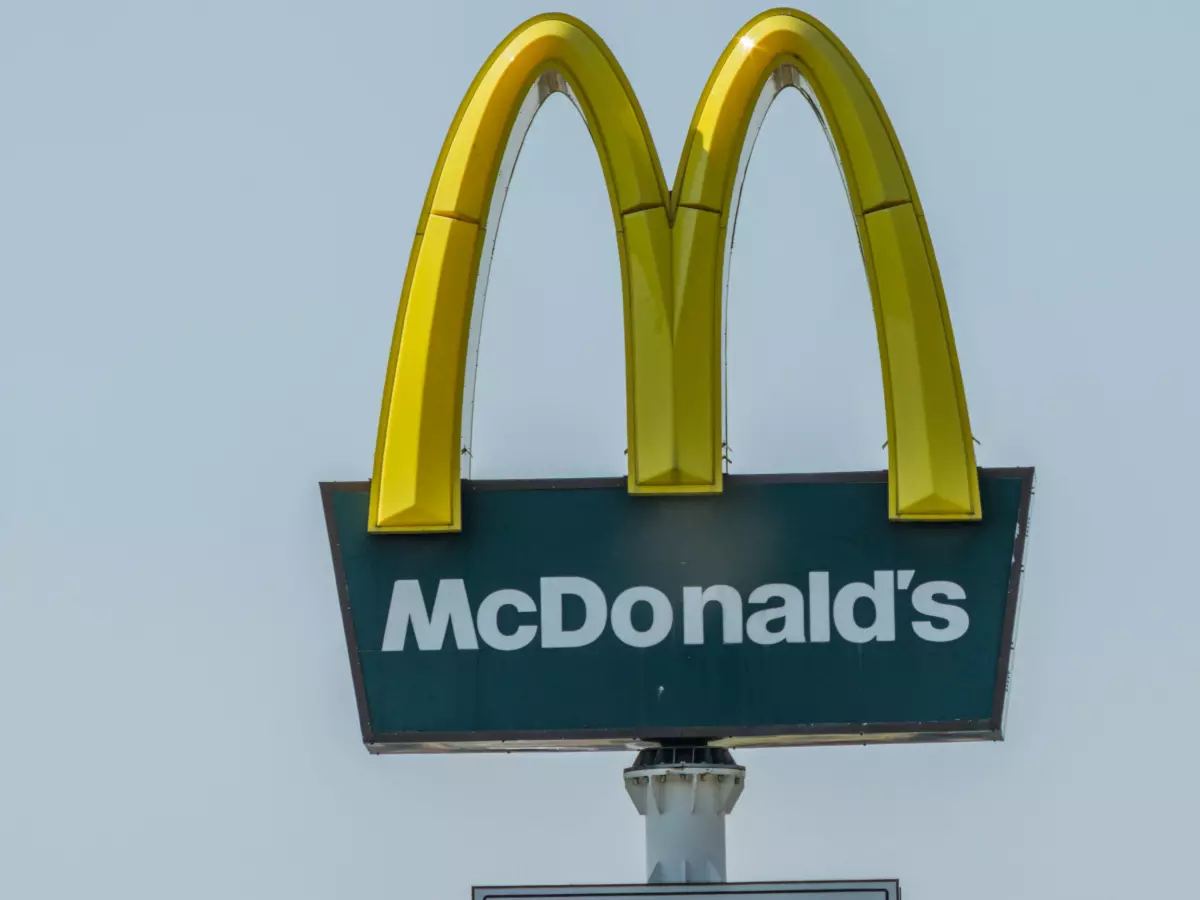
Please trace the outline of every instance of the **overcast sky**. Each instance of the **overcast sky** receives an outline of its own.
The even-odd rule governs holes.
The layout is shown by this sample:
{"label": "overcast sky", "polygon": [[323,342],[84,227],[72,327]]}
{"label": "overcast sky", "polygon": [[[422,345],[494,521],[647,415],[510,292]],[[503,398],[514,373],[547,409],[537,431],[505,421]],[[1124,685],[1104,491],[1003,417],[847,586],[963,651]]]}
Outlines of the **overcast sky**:
{"label": "overcast sky", "polygon": [[[233,900],[377,897],[466,900],[471,884],[641,881],[642,825],[620,782],[633,754],[376,758],[362,747],[317,482],[369,478],[388,345],[411,241],[437,152],[462,94],[492,47],[541,2],[8,2],[0,9],[0,895],[18,900]],[[912,900],[1194,897],[1200,686],[1197,514],[1198,144],[1194,59],[1200,7],[1190,2],[811,1],[807,6],[842,37],[874,82],[901,139],[926,210],[951,309],[981,465],[1036,465],[1039,479],[1004,743],[744,751],[748,787],[729,825],[730,879],[898,878]],[[746,180],[730,294],[730,436],[735,472],[882,469],[885,428],[870,304],[848,207],[824,135],[798,93],[788,92],[768,117]],[[474,448],[476,477],[624,473],[624,400],[619,270],[601,172],[582,120],[556,96],[536,120],[518,166],[498,240],[483,334]],[[670,181],[694,104],[722,47],[765,2],[564,2],[598,31],[616,53],[641,99]]]}

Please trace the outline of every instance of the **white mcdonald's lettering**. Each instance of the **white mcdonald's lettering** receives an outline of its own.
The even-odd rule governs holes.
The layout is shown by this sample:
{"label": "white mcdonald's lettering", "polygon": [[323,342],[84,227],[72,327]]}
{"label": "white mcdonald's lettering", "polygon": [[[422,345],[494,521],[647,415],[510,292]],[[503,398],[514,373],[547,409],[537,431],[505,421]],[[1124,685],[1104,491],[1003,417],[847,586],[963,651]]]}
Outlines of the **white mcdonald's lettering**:
{"label": "white mcdonald's lettering", "polygon": [[[523,591],[507,588],[486,594],[474,614],[463,579],[440,580],[431,606],[427,603],[417,580],[396,580],[382,642],[382,651],[410,650],[409,632],[418,651],[448,650],[447,637],[452,636],[455,650],[477,650],[482,644],[495,650],[512,651],[532,646],[540,633],[540,647],[549,650],[579,648],[599,641],[608,628],[619,642],[641,650],[660,644],[676,632],[675,608],[666,592],[650,586],[633,586],[618,594],[610,607],[600,586],[583,577],[542,577],[538,601]],[[766,584],[752,590],[744,603],[738,590],[728,585],[682,586],[682,642],[688,645],[753,643],[759,645],[829,643],[832,634],[849,643],[896,642],[896,595],[911,590],[910,603],[917,618],[911,622],[911,632],[922,641],[941,643],[960,639],[969,629],[970,617],[962,602],[968,599],[965,590],[955,582],[936,580],[913,586],[914,570],[876,570],[871,582],[851,582],[840,587],[830,605],[829,572],[810,572],[808,578],[808,604],[800,587],[781,583]],[[704,610],[711,603],[719,607],[720,632],[706,634]],[[564,627],[564,609],[572,605],[576,627]],[[507,627],[501,628],[501,610],[512,609]],[[646,614],[635,617],[634,609],[644,604]],[[746,608],[762,607],[745,616]]]}

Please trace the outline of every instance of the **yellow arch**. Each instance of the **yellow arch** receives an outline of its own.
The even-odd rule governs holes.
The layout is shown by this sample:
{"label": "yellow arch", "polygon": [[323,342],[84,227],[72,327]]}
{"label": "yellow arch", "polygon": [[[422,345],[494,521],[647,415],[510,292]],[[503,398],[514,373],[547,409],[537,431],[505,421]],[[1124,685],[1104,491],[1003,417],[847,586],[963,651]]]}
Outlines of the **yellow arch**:
{"label": "yellow arch", "polygon": [[637,494],[721,491],[721,315],[727,235],[732,226],[752,124],[781,87],[799,86],[819,105],[842,166],[860,240],[875,312],[882,366],[889,444],[889,513],[893,519],[963,520],[980,518],[977,471],[952,331],[924,217],[898,141],[868,80],[844,46],[816,19],[794,10],[774,10],[756,17],[737,34],[721,56],[697,105],[673,191],[669,192],[643,114],[621,68],[598,36],[579,20],[563,15],[537,16],[511,33],[482,67],[455,117],[435,168],[411,254],[388,365],[371,490],[370,529],[387,532],[459,530],[461,417],[471,315],[497,180],[514,159],[508,144],[521,112],[555,89],[569,93],[585,118],[600,158],[612,204],[624,289],[630,491]]}

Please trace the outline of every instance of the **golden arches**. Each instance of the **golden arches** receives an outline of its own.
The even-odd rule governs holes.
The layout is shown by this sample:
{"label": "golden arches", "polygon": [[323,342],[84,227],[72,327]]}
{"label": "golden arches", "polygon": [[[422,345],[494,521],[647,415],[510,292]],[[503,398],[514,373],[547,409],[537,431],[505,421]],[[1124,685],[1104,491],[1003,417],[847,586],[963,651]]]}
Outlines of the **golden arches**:
{"label": "golden arches", "polygon": [[371,531],[451,531],[460,528],[459,485],[463,395],[471,316],[497,180],[514,157],[506,152],[525,98],[558,89],[570,94],[587,122],[601,161],[613,208],[624,290],[630,491],[637,494],[721,491],[721,308],[725,250],[751,123],[769,84],[800,86],[819,104],[839,156],[858,229],[875,312],[882,365],[889,443],[890,517],[898,519],[971,519],[980,517],[977,475],[964,395],[949,320],[928,232],[899,143],[869,82],[847,50],[819,22],[795,10],[775,10],[756,17],[738,33],[720,58],[696,108],[673,191],[668,192],[652,139],[633,91],[607,47],[585,24],[565,15],[538,16],[513,31],[484,64],[458,111],[437,162],[411,255],[389,361],[371,490]]}

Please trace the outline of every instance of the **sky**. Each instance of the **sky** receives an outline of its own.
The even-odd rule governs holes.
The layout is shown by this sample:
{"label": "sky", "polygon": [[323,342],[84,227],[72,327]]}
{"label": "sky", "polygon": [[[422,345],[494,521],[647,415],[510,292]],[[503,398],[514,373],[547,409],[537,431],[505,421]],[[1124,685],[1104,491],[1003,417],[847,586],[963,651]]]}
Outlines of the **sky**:
{"label": "sky", "polygon": [[[383,897],[467,900],[472,884],[640,882],[643,827],[620,782],[633,753],[372,757],[362,746],[317,482],[369,478],[388,347],[414,228],[445,130],[476,69],[513,26],[546,8],[534,2],[52,2],[0,4],[0,895],[22,900]],[[1004,742],[739,751],[748,786],[728,825],[730,880],[896,878],[914,900],[1193,896],[1200,666],[1197,579],[1196,252],[1200,130],[1191,83],[1200,7],[1188,2],[811,0],[805,7],[840,35],[874,82],[901,140],[925,208],[949,303],[982,466],[1036,465],[1038,479]],[[729,296],[729,434],[734,472],[816,472],[885,467],[882,395],[869,298],[844,193],[823,132],[802,98],[787,92],[768,115],[746,179]],[[484,322],[473,449],[475,478],[623,474],[625,445],[620,280],[603,180],[583,122],[563,97],[552,97],[534,123],[516,171],[497,242]],[[598,0],[563,3],[605,38],[636,87],[670,182],[693,107],[716,57],[760,3]]]}

